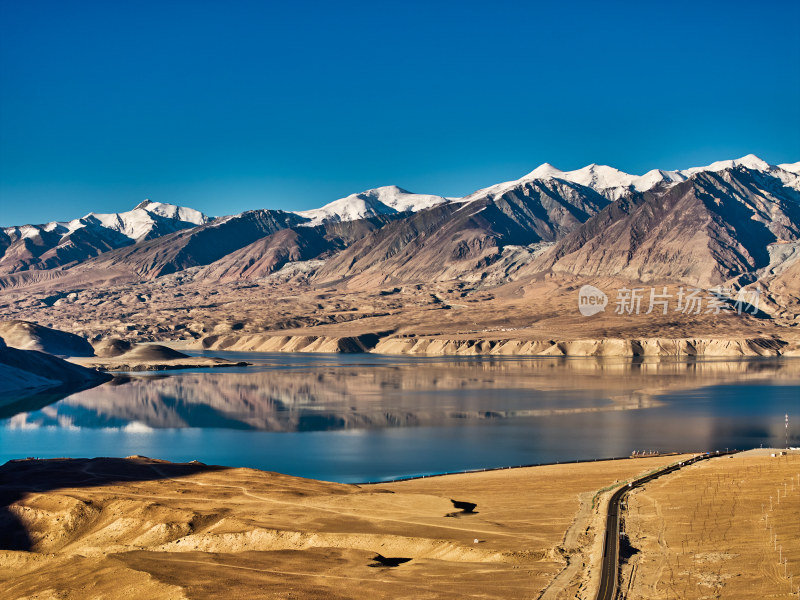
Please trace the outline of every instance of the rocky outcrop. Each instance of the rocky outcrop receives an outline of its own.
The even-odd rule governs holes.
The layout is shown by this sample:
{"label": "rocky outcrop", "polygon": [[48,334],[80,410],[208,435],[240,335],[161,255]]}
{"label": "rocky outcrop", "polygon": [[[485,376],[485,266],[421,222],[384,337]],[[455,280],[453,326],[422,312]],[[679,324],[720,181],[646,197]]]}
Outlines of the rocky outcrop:
{"label": "rocky outcrop", "polygon": [[257,334],[242,336],[209,336],[203,339],[201,343],[204,349],[254,352],[302,352],[325,353],[352,353],[369,352],[373,350],[380,339],[377,334],[368,334],[357,336],[336,337],[311,335],[280,335],[276,336]]}
{"label": "rocky outcrop", "polygon": [[393,354],[452,355],[480,355],[606,357],[654,356],[660,357],[719,356],[780,356],[788,345],[784,341],[768,338],[734,339],[679,339],[657,338],[627,339],[617,338],[595,339],[582,339],[565,341],[515,340],[459,340],[436,338],[386,338],[376,345],[373,352]]}

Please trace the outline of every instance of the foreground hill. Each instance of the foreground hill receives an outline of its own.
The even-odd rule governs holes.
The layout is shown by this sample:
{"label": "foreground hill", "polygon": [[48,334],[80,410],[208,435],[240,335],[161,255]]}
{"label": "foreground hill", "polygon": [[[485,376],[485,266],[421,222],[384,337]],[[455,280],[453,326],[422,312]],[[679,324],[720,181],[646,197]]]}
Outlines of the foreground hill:
{"label": "foreground hill", "polygon": [[[664,457],[547,466],[441,477],[376,485],[343,485],[248,469],[230,469],[194,463],[176,464],[139,457],[120,459],[13,461],[0,467],[0,594],[5,598],[58,597],[77,598],[73,591],[90,589],[94,597],[166,599],[183,598],[262,598],[278,588],[282,597],[315,598],[397,598],[399,589],[408,597],[463,598],[518,598],[542,592],[567,565],[567,552],[575,565],[590,564],[588,549],[603,538],[603,505],[591,501],[598,489],[682,458]],[[586,566],[561,577],[560,585],[572,589],[590,584]],[[454,508],[451,498],[479,504],[475,512],[463,513]],[[401,559],[396,567],[381,565],[376,556]]]}
{"label": "foreground hill", "polygon": [[94,350],[87,340],[77,335],[43,326],[33,322],[18,320],[10,320],[8,321],[0,321],[0,337],[7,346],[23,350],[32,350],[62,357],[86,357],[94,355]]}

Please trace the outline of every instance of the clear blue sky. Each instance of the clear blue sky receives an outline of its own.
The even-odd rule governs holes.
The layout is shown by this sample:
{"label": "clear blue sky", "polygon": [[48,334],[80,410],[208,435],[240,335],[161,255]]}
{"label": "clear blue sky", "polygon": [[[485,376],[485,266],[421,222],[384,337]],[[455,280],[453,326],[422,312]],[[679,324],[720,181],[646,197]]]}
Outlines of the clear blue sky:
{"label": "clear blue sky", "polygon": [[373,186],[396,184],[416,192],[461,195],[499,181],[517,178],[546,161],[566,170],[597,162],[640,174],[652,168],[683,168],[753,153],[772,163],[800,161],[800,2],[484,2],[372,2],[163,1],[153,2],[0,0],[0,226],[129,209],[144,198],[187,205],[217,216],[254,208],[306,209]]}

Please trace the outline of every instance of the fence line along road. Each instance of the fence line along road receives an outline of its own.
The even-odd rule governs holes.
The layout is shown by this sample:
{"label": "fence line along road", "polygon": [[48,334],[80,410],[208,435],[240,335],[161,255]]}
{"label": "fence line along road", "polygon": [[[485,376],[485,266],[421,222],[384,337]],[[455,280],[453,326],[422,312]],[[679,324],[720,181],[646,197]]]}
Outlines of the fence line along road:
{"label": "fence line along road", "polygon": [[596,596],[597,600],[614,600],[616,595],[619,575],[620,504],[629,491],[663,475],[676,471],[685,466],[714,457],[736,454],[738,450],[733,451],[706,453],[661,469],[624,485],[613,494],[609,502],[602,563],[600,587]]}

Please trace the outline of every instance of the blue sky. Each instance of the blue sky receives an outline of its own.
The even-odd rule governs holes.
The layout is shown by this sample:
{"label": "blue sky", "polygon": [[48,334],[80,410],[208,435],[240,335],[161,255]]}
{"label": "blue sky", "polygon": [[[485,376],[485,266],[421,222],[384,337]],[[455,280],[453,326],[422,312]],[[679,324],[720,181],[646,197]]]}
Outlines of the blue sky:
{"label": "blue sky", "polygon": [[546,3],[524,2],[306,2],[226,1],[117,2],[0,0],[0,226],[130,209],[144,198],[187,205],[217,216],[254,208],[306,209],[373,186],[396,184],[415,192],[457,195],[523,175],[545,161],[570,170],[596,161],[638,174],[653,168],[684,168],[753,152],[771,163],[800,161],[800,46],[797,42],[800,2]]}

